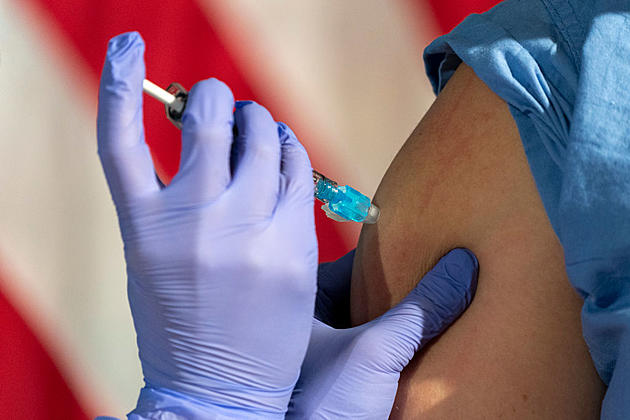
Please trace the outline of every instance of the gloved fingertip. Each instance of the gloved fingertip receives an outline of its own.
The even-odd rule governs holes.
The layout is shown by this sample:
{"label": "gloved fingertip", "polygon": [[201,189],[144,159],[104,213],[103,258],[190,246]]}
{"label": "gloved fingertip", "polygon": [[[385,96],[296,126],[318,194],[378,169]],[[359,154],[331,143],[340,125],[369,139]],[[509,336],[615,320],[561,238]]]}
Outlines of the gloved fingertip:
{"label": "gloved fingertip", "polygon": [[144,41],[139,33],[135,31],[121,34],[111,38],[108,44],[107,55],[107,61],[115,61],[128,55],[131,51],[140,50],[144,50],[145,45]]}
{"label": "gloved fingertip", "polygon": [[463,248],[458,248],[449,252],[443,259],[445,266],[444,268],[449,277],[457,284],[461,286],[466,291],[465,293],[467,304],[471,302],[472,298],[476,292],[479,266],[477,258],[470,250]]}
{"label": "gloved fingertip", "polygon": [[116,98],[127,98],[129,93],[135,98],[141,98],[142,82],[145,76],[144,55],[144,42],[138,32],[128,32],[112,38],[109,42],[107,54],[101,80],[101,100],[107,97]]}
{"label": "gloved fingertip", "polygon": [[255,101],[247,100],[244,100],[240,101],[236,101],[235,105],[235,109],[240,109],[247,105],[255,103],[253,102]]}
{"label": "gloved fingertip", "polygon": [[280,138],[283,143],[290,139],[296,139],[297,141],[297,138],[293,132],[288,125],[283,122],[277,122],[278,130],[278,134]]}
{"label": "gloved fingertip", "polygon": [[234,130],[234,119],[237,114],[233,112],[235,105],[233,92],[227,84],[220,80],[212,77],[195,83],[190,90],[186,107],[182,116],[183,132],[190,130],[195,131],[200,127],[217,126],[222,126],[227,123]]}
{"label": "gloved fingertip", "polygon": [[283,122],[277,122],[278,130],[278,134],[281,145],[285,146],[295,146],[301,149],[306,153],[306,150],[290,127]]}

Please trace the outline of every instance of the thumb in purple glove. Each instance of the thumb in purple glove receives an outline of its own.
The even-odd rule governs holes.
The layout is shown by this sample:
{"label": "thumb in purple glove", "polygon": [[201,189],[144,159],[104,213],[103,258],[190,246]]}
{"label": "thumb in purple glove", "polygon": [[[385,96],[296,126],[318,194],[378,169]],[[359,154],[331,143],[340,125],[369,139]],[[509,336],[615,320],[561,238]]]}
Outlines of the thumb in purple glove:
{"label": "thumb in purple glove", "polygon": [[377,319],[357,327],[346,329],[335,329],[316,319],[313,320],[313,329],[308,349],[297,385],[294,389],[286,418],[350,418],[383,419],[388,417],[396,394],[400,373],[418,350],[452,323],[469,305],[476,290],[478,267],[477,259],[469,250],[457,249],[447,254],[438,263],[400,303]]}

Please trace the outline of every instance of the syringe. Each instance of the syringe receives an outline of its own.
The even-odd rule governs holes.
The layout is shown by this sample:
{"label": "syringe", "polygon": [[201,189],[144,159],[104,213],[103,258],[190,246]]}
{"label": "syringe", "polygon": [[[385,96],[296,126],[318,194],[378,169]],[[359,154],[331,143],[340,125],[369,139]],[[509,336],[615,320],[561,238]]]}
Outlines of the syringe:
{"label": "syringe", "polygon": [[[325,204],[321,207],[328,217],[339,222],[354,221],[373,225],[379,219],[380,209],[370,201],[368,197],[349,186],[339,186],[336,182],[313,170],[314,196]],[[178,128],[182,127],[181,119],[187,102],[188,93],[179,83],[173,83],[165,90],[145,79],[143,83],[143,91],[165,105],[167,118]]]}

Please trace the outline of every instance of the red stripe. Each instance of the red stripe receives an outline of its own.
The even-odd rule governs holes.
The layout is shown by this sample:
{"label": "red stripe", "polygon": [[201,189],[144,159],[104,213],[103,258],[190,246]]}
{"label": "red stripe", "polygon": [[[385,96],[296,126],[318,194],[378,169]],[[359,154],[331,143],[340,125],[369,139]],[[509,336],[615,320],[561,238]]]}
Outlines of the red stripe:
{"label": "red stripe", "polygon": [[82,409],[46,351],[16,311],[2,294],[0,294],[0,325],[2,325],[2,336],[0,343],[0,419],[53,419],[84,420],[89,418]]}
{"label": "red stripe", "polygon": [[501,1],[499,0],[410,0],[420,4],[423,6],[428,3],[434,13],[437,22],[442,33],[447,33],[460,23],[465,17],[472,13],[480,13],[486,11]]}

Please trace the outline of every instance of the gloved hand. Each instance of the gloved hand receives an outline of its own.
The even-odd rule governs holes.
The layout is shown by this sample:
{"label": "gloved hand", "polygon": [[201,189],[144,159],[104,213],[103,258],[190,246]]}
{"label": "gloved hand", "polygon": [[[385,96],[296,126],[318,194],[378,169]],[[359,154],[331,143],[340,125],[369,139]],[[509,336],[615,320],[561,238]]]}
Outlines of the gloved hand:
{"label": "gloved hand", "polygon": [[318,320],[327,325],[337,329],[348,328],[351,326],[350,314],[350,291],[352,271],[356,249],[354,249],[336,261],[319,264],[317,278],[317,295],[315,305],[314,317]]}
{"label": "gloved hand", "polygon": [[[476,257],[468,250],[456,249],[444,256],[437,264],[399,304],[375,320],[354,328],[336,329],[317,319],[313,320],[313,330],[299,380],[294,390],[286,419],[385,419],[389,416],[397,390],[400,373],[417,351],[454,321],[468,306],[476,289],[478,267]],[[336,262],[320,266],[316,310],[316,317],[342,325],[348,317],[343,308],[349,308],[349,291],[353,252]]]}
{"label": "gloved hand", "polygon": [[[313,212],[313,186],[310,163],[306,153],[289,128],[275,122],[264,108],[252,102],[235,103],[228,86],[212,78],[192,87],[183,119],[181,165],[171,184],[161,189],[155,178],[151,156],[144,139],[142,116],[142,83],[145,73],[143,57],[144,44],[138,33],[127,33],[111,39],[101,80],[98,117],[98,150],[118,215],[127,266],[129,298],[145,383],[132,418],[179,415],[185,418],[283,418],[307,348],[316,290],[317,250]],[[233,141],[236,159],[230,164]],[[238,133],[233,140],[233,126]]]}

